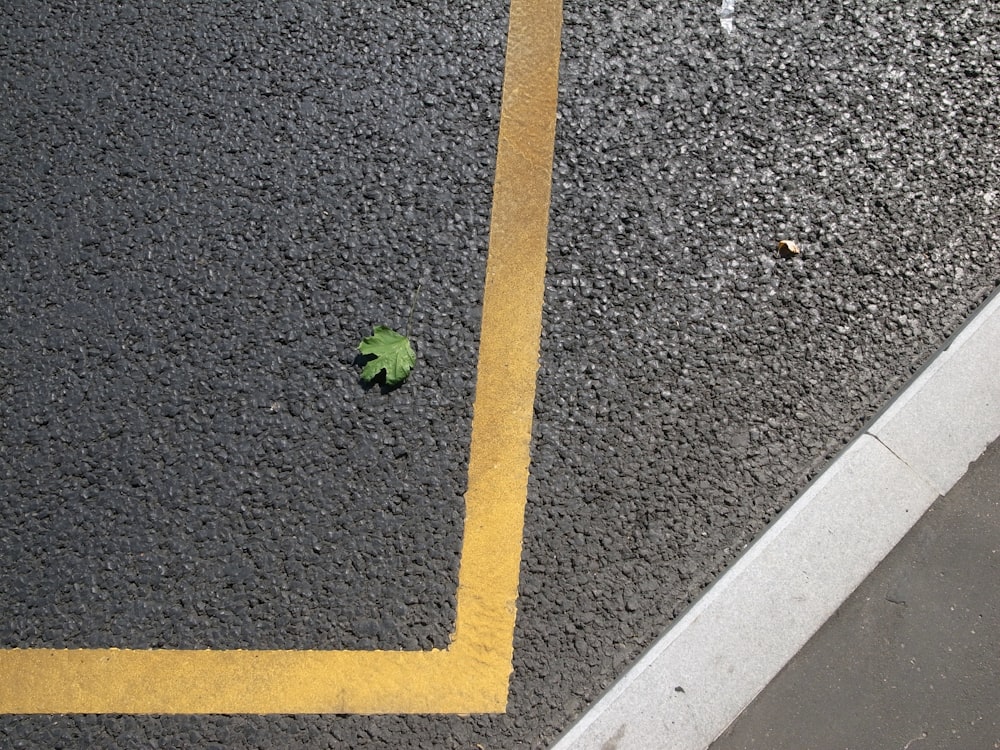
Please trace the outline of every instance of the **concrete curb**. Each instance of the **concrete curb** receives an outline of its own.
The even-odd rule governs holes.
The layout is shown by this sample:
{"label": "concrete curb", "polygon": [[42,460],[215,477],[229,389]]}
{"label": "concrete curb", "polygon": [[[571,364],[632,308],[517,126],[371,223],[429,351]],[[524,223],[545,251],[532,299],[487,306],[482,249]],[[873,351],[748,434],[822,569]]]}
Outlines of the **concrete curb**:
{"label": "concrete curb", "polygon": [[552,750],[615,750],[661,748],[702,750],[715,740],[860,584],[940,495],[945,494],[1000,433],[1000,293],[995,293],[948,344],[796,500],[740,558],[556,744]]}

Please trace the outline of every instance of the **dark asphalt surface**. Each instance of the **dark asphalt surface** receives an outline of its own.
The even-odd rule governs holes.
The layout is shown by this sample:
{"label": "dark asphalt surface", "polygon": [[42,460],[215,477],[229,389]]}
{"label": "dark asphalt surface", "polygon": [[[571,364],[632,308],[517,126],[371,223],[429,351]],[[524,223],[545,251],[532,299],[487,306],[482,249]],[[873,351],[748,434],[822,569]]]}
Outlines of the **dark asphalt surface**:
{"label": "dark asphalt surface", "polygon": [[1000,586],[1000,441],[995,441],[947,495],[939,499],[881,564],[734,723],[710,750],[859,750],[876,747],[915,750],[942,748],[993,750],[1000,747]]}
{"label": "dark asphalt surface", "polygon": [[[303,1],[279,3],[7,3],[0,11],[4,177],[0,181],[0,415],[4,428],[0,470],[0,635],[2,646],[421,648],[446,644],[453,613],[506,18],[505,4],[443,3],[391,6]],[[0,717],[0,744],[16,747],[543,747],[556,737],[736,555],[1000,282],[999,10],[972,0],[909,2],[736,2],[733,36],[722,30],[714,3],[566,3],[545,317],[511,699],[506,716]],[[375,323],[403,327],[415,287],[422,288],[411,323],[419,360],[411,380],[390,395],[359,386],[354,347]],[[798,241],[803,255],[783,260],[774,249],[780,238]]]}
{"label": "dark asphalt surface", "polygon": [[[498,11],[401,10],[392,20],[366,5],[210,3],[195,4],[29,4],[6,13],[8,112],[6,163],[21,166],[6,179],[4,279],[6,362],[4,481],[3,570],[3,645],[412,649],[446,646],[453,620],[479,309],[485,258],[505,26]],[[412,293],[423,282],[413,327],[422,362],[409,387],[385,397],[357,386],[356,345],[375,323],[404,327]]]}

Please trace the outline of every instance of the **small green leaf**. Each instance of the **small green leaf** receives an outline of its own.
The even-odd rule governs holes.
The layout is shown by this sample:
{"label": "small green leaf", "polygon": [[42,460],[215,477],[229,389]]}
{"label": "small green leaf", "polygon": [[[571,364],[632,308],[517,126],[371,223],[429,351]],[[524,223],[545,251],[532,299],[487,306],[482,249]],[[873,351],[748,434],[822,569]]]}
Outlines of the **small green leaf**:
{"label": "small green leaf", "polygon": [[409,374],[415,364],[416,356],[408,338],[384,326],[374,326],[373,335],[363,339],[358,348],[362,354],[376,356],[366,363],[361,374],[362,379],[371,382],[383,369],[386,374],[385,379],[386,385],[393,386],[403,382]]}

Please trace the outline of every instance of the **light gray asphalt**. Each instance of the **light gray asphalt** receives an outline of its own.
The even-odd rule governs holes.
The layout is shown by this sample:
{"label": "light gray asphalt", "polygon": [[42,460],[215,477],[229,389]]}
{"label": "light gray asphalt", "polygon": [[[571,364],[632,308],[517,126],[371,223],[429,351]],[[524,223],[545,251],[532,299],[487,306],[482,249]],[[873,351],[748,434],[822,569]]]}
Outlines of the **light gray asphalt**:
{"label": "light gray asphalt", "polygon": [[926,366],[689,610],[576,722],[554,747],[560,750],[641,750],[652,747],[702,750],[719,736],[825,624],[942,495],[947,494],[988,447],[1000,437],[1000,381],[997,377],[997,353],[1000,349],[1000,295],[994,294]]}
{"label": "light gray asphalt", "polygon": [[938,500],[895,549],[711,748],[717,750],[864,750],[868,748],[993,750],[1000,747],[1000,574],[1000,441],[995,441],[948,494]]}

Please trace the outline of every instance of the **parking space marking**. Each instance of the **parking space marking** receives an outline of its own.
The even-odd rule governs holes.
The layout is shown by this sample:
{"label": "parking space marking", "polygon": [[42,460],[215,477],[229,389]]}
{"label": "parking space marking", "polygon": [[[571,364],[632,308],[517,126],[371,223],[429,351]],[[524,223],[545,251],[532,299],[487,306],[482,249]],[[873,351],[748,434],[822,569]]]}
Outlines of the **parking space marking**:
{"label": "parking space marking", "polygon": [[460,564],[455,631],[448,649],[422,652],[271,650],[0,649],[0,713],[495,713],[505,711],[513,654],[513,640],[528,473],[531,428],[540,339],[562,17],[561,0],[511,0],[509,22],[466,498],[466,516]]}

